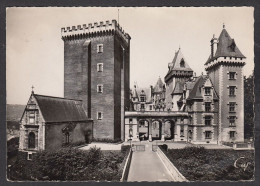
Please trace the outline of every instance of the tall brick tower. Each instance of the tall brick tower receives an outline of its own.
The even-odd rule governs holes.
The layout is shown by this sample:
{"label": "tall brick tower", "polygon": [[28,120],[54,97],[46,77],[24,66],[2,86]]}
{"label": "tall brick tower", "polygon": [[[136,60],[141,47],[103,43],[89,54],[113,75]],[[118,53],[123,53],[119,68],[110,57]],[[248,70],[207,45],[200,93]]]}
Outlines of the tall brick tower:
{"label": "tall brick tower", "polygon": [[244,90],[243,67],[245,64],[245,57],[240,51],[236,45],[235,41],[230,37],[223,24],[223,29],[218,39],[213,36],[211,43],[211,54],[208,60],[205,64],[205,68],[207,72],[211,79],[216,91],[219,96],[219,135],[218,140],[221,144],[221,142],[233,142],[244,141]]}
{"label": "tall brick tower", "polygon": [[94,138],[101,139],[120,139],[124,140],[124,112],[129,109],[130,104],[129,99],[130,88],[129,83],[130,44],[131,37],[126,33],[122,29],[115,19],[111,22],[107,21],[104,24],[103,22],[85,25],[86,24],[64,28],[61,29],[62,38],[64,42],[64,97],[79,99],[83,100],[83,105],[89,117],[91,117],[94,121]]}

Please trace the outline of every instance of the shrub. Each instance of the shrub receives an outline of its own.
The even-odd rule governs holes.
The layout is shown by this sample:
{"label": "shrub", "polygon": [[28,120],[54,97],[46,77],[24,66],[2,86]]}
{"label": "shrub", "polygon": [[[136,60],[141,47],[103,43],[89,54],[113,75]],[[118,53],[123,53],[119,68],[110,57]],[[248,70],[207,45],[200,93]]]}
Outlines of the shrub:
{"label": "shrub", "polygon": [[[230,149],[226,150],[222,150],[206,149],[202,147],[187,147],[183,149],[170,149],[165,153],[170,160],[188,180],[193,181],[211,181],[216,180],[214,181],[228,180],[232,181],[245,180],[249,180],[253,179],[254,175],[254,153],[251,151],[235,151]],[[234,167],[234,163],[238,158],[243,156],[247,158],[246,162],[251,162],[245,171],[243,169]]]}
{"label": "shrub", "polygon": [[119,138],[115,139],[101,138],[93,138],[92,142],[96,142],[111,143],[118,143],[123,141]]}
{"label": "shrub", "polygon": [[165,152],[169,151],[168,150],[168,145],[164,144],[163,145],[159,145],[159,149],[160,148]]}
{"label": "shrub", "polygon": [[43,151],[35,154],[32,161],[29,161],[24,158],[19,158],[16,162],[11,168],[10,175],[10,180],[50,180],[54,181],[56,180],[63,181],[67,180],[76,181],[87,181],[91,180],[110,181],[119,181],[122,173],[121,169],[121,165],[126,155],[119,151],[115,151],[107,152],[103,153],[99,148],[94,147],[86,151],[81,150],[72,148],[64,148],[54,151]]}
{"label": "shrub", "polygon": [[122,143],[121,148],[121,153],[125,154],[126,153],[129,151],[130,147],[130,145],[123,145]]}

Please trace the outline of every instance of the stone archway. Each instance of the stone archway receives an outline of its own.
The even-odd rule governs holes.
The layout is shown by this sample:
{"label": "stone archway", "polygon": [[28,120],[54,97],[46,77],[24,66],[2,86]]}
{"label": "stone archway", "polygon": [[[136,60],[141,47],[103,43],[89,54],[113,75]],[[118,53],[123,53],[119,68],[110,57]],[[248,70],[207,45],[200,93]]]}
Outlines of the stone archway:
{"label": "stone archway", "polygon": [[140,119],[138,123],[138,127],[139,137],[140,141],[147,140],[149,139],[149,121],[145,119],[141,119],[141,121]]}
{"label": "stone archway", "polygon": [[162,124],[161,121],[157,120],[153,120],[151,124],[151,131],[150,129],[151,133],[151,136],[152,140],[157,140],[161,139]]}
{"label": "stone archway", "polygon": [[165,140],[170,140],[174,139],[174,121],[170,120],[166,120],[164,123],[164,132],[163,130]]}

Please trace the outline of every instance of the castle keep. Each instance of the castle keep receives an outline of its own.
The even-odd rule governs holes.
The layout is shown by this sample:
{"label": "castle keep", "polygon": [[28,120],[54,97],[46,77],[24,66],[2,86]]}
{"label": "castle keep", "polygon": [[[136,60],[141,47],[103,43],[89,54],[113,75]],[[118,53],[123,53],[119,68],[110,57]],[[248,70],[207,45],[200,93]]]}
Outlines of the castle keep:
{"label": "castle keep", "polygon": [[109,21],[91,24],[74,26],[61,29],[62,38],[64,42],[64,97],[79,99],[83,101],[83,106],[89,117],[94,120],[94,138],[109,139],[115,140],[124,138],[124,113],[127,108],[128,110],[130,105],[129,100],[129,77],[130,43],[131,37],[126,33],[122,29],[115,19],[110,22]]}

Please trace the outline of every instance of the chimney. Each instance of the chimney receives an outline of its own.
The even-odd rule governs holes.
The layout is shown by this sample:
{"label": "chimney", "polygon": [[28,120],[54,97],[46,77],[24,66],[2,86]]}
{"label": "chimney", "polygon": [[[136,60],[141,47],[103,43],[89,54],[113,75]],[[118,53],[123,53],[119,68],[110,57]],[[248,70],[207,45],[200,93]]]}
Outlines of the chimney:
{"label": "chimney", "polygon": [[215,55],[217,48],[217,37],[216,39],[214,34],[213,37],[210,42],[211,42],[211,57],[212,59]]}

